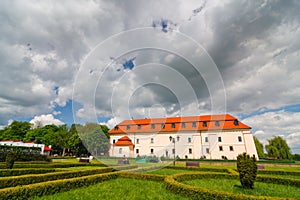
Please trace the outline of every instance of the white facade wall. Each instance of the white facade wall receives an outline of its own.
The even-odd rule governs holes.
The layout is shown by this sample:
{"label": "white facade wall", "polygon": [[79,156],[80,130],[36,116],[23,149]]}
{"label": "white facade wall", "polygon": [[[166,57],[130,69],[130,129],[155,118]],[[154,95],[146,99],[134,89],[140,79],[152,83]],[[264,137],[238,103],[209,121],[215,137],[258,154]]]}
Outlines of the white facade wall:
{"label": "white facade wall", "polygon": [[[173,133],[175,132],[153,133],[128,133],[127,135],[135,146],[133,152],[130,153],[129,147],[113,146],[113,140],[116,141],[125,135],[111,135],[110,139],[111,143],[110,155],[116,157],[121,157],[125,154],[127,157],[147,156],[153,156],[160,157],[162,156],[172,158],[174,157],[173,151],[174,147],[174,143],[170,141],[169,137],[172,136],[175,140],[175,156],[181,158],[200,159],[198,158],[204,157],[208,159],[222,159],[226,158],[231,160],[236,158],[241,153],[245,152],[251,155],[255,155],[258,158],[254,142],[253,137],[249,130],[241,130],[237,131],[202,132],[181,132]],[[123,153],[119,154],[119,148],[122,148]],[[177,140],[177,136],[179,136],[179,140]],[[219,137],[221,138],[219,142]]]}

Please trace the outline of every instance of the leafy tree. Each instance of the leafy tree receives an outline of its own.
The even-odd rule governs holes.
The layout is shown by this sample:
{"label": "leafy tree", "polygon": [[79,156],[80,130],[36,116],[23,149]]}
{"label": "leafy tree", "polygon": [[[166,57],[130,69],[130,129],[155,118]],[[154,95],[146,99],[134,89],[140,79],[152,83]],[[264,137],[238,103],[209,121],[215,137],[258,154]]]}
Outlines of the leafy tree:
{"label": "leafy tree", "polygon": [[109,147],[109,138],[108,127],[104,125],[100,125],[95,123],[88,123],[83,126],[77,126],[77,131],[85,146],[94,156],[105,155],[108,153]]}
{"label": "leafy tree", "polygon": [[71,152],[77,156],[79,156],[83,154],[87,154],[88,153],[87,150],[83,144],[82,141],[79,136],[77,131],[76,126],[78,126],[80,125],[72,124],[70,128],[68,134],[69,132],[69,137],[70,137],[68,141],[68,145],[70,149]]}
{"label": "leafy tree", "polygon": [[3,140],[22,140],[25,135],[26,135],[27,131],[29,131],[30,130],[32,125],[28,122],[25,122],[13,121],[10,125],[6,127],[2,130],[1,129],[0,135],[0,139]]}
{"label": "leafy tree", "polygon": [[240,182],[241,182],[243,188],[252,189],[254,188],[254,184],[257,174],[257,161],[254,155],[251,158],[248,154],[244,153],[237,156],[237,169],[239,173]]}
{"label": "leafy tree", "polygon": [[265,158],[264,149],[263,148],[263,144],[259,141],[257,137],[254,136],[253,139],[254,137],[254,141],[258,155],[259,158]]}
{"label": "leafy tree", "polygon": [[268,140],[269,144],[265,146],[268,153],[268,156],[277,159],[291,159],[292,157],[290,150],[290,148],[287,144],[286,142],[282,137],[278,136],[272,139]]}

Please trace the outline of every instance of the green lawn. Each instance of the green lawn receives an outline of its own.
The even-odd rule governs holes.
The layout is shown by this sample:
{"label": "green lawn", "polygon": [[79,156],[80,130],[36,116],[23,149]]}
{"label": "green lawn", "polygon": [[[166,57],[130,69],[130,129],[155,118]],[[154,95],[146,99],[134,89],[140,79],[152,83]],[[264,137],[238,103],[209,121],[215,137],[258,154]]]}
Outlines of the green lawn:
{"label": "green lawn", "polygon": [[87,187],[72,190],[67,192],[59,193],[54,195],[34,198],[34,200],[87,200],[91,199],[112,200],[118,199],[119,200],[142,200],[146,199],[161,200],[186,200],[188,199],[174,194],[166,190],[163,183],[158,182],[141,180],[122,178],[117,178],[119,179],[112,180]]}
{"label": "green lawn", "polygon": [[258,196],[284,197],[289,198],[300,198],[300,189],[297,187],[285,185],[271,184],[269,183],[255,182],[253,190],[249,189],[244,189],[240,187],[241,185],[239,181],[240,180],[224,179],[195,179],[197,180],[193,180],[183,181],[183,183],[194,186],[210,189],[210,190],[223,191],[239,194],[242,194]]}

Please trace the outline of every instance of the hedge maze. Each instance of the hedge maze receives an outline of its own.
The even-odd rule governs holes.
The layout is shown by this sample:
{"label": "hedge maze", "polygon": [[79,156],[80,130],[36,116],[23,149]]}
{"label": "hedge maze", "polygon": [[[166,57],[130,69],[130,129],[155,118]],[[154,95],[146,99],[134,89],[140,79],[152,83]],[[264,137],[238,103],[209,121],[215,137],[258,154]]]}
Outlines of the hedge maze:
{"label": "hedge maze", "polygon": [[[186,172],[180,173],[176,173],[172,175],[164,175],[147,173],[147,170],[138,168],[132,165],[120,166],[114,168],[110,167],[105,167],[101,165],[94,169],[89,168],[82,170],[68,170],[67,167],[82,166],[91,166],[91,164],[85,163],[76,163],[70,164],[64,163],[64,170],[61,170],[62,164],[58,163],[56,164],[50,163],[45,168],[45,164],[27,164],[28,168],[4,169],[0,169],[0,199],[14,200],[27,199],[37,196],[50,195],[74,189],[120,178],[127,178],[138,179],[148,181],[157,181],[165,184],[165,189],[175,194],[194,199],[287,199],[289,198],[262,196],[255,196],[212,190],[205,188],[193,186],[185,183],[186,180],[209,179],[220,179],[239,180],[239,175],[237,171],[233,169],[211,168],[200,167],[194,168],[179,167],[169,166],[164,168],[168,170],[183,170]],[[271,171],[265,170],[258,172],[256,181],[261,182],[285,185],[289,185],[295,187],[300,187],[300,171]],[[152,170],[153,168],[148,168]]]}

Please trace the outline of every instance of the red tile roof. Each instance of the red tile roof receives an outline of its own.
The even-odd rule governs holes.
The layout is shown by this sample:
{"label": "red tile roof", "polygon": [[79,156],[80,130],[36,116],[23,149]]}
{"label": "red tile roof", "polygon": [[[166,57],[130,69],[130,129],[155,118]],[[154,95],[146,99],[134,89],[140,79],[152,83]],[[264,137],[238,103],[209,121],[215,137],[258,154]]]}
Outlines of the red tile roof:
{"label": "red tile roof", "polygon": [[130,146],[134,145],[131,140],[131,139],[126,136],[123,137],[119,139],[118,140],[114,145],[117,146]]}
{"label": "red tile roof", "polygon": [[[150,118],[142,119],[126,120],[120,123],[114,128],[109,131],[110,134],[138,133],[165,132],[190,131],[200,131],[213,130],[236,129],[252,129],[248,126],[237,120],[238,119],[228,114],[224,114],[222,115],[217,115],[195,116],[181,117],[159,118]],[[182,123],[184,123],[186,127],[182,127]],[[163,125],[166,127],[162,128],[162,126]]]}

